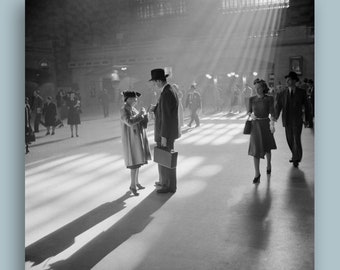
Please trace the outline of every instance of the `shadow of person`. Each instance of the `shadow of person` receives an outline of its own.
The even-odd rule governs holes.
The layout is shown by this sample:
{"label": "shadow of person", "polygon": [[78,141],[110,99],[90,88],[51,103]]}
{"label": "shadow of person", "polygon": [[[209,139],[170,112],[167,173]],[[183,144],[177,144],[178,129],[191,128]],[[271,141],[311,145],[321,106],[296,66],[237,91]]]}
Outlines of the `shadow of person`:
{"label": "shadow of person", "polygon": [[[36,147],[45,145],[50,144],[51,144],[67,140],[70,138],[61,138],[63,139],[58,139],[44,142],[36,143],[31,145],[31,147]],[[37,137],[37,139],[40,138],[47,137],[45,136],[40,136],[42,137]]]}
{"label": "shadow of person", "polygon": [[109,229],[103,232],[68,258],[64,260],[51,264],[49,269],[54,270],[89,270],[105,257],[107,255],[127,240],[133,235],[143,231],[144,229],[153,219],[152,214],[162,207],[173,194],[165,194],[161,196],[154,191],[124,217]]}
{"label": "shadow of person", "polygon": [[97,224],[120,211],[125,208],[125,200],[131,197],[130,192],[125,192],[127,193],[116,200],[103,204],[80,217],[59,229],[26,247],[25,250],[25,261],[35,262],[33,265],[37,265],[49,258],[58,254],[74,244],[74,238]]}
{"label": "shadow of person", "polygon": [[268,181],[265,193],[262,199],[259,193],[259,186],[255,186],[252,198],[248,206],[245,218],[244,224],[247,230],[246,234],[248,234],[248,246],[259,250],[263,250],[267,248],[270,233],[271,229],[271,222],[267,218],[271,205],[272,199],[270,189],[270,181]]}
{"label": "shadow of person", "polygon": [[100,144],[116,140],[120,138],[121,138],[120,134],[119,136],[116,136],[112,137],[99,140],[90,142],[89,143],[85,143],[80,146],[82,147],[86,147]]}
{"label": "shadow of person", "polygon": [[272,205],[272,197],[270,187],[270,181],[267,182],[266,189],[261,188],[265,184],[265,180],[259,185],[254,186],[253,191],[244,195],[239,203],[232,208],[232,213],[230,213],[230,222],[231,226],[227,229],[227,243],[233,246],[232,256],[227,258],[226,269],[228,269],[230,265],[237,266],[237,269],[258,269],[257,263],[258,263],[264,250],[267,250],[271,232],[271,221],[268,216]]}
{"label": "shadow of person", "polygon": [[185,127],[182,128],[181,133],[183,135],[193,130],[195,128],[185,126]]}
{"label": "shadow of person", "polygon": [[286,193],[286,197],[285,201],[288,206],[288,209],[295,217],[293,225],[292,223],[293,229],[297,232],[301,233],[297,235],[306,236],[306,241],[310,241],[310,239],[313,239],[314,233],[314,198],[313,193],[307,183],[305,177],[304,172],[299,169],[292,167],[289,173],[287,182],[288,188]]}

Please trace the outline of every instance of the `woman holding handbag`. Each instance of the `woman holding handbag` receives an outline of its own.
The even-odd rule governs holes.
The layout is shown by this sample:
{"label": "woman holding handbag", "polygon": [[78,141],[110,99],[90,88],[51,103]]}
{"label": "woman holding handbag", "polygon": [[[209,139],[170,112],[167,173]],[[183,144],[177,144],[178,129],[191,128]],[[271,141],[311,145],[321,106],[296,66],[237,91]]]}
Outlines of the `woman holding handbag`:
{"label": "woman holding handbag", "polygon": [[260,183],[260,158],[264,159],[264,156],[266,156],[267,162],[267,174],[271,174],[271,149],[277,149],[273,134],[275,132],[274,121],[274,100],[272,96],[267,95],[269,88],[264,80],[256,79],[254,83],[256,94],[255,96],[250,97],[249,101],[248,112],[249,117],[251,117],[252,121],[252,126],[250,136],[250,142],[249,146],[248,155],[253,156],[254,162],[255,172],[255,176],[253,180],[254,185]]}
{"label": "woman holding handbag", "polygon": [[139,96],[141,96],[140,92],[130,91],[123,92],[124,100],[124,104],[120,111],[121,118],[122,141],[124,158],[126,166],[130,171],[131,178],[130,191],[136,196],[140,195],[136,190],[146,188],[139,184],[138,177],[139,169],[142,165],[147,164],[147,160],[151,160],[151,155],[147,137],[146,135],[146,131],[148,120],[148,115],[144,107],[140,112],[135,108]]}

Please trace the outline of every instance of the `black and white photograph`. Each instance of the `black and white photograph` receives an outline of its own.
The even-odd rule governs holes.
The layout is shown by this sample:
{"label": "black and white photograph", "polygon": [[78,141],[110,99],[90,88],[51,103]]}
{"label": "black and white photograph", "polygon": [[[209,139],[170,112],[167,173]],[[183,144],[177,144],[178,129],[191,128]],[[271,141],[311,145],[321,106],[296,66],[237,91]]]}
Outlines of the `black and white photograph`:
{"label": "black and white photograph", "polygon": [[315,102],[315,11],[314,0],[25,0],[24,87],[25,141],[22,153],[24,160],[25,270],[282,270],[315,270],[315,148],[314,131],[318,129]]}

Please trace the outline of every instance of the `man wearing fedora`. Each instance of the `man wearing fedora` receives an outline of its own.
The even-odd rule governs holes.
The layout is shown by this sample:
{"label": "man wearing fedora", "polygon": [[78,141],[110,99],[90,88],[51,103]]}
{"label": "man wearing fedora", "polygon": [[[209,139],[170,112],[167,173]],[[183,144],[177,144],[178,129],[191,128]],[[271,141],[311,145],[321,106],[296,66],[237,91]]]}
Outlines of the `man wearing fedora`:
{"label": "man wearing fedora", "polygon": [[[174,143],[177,138],[179,138],[178,117],[178,98],[175,91],[167,81],[164,69],[153,69],[151,72],[151,77],[150,81],[152,81],[154,86],[158,88],[161,92],[158,102],[153,109],[155,116],[155,127],[154,136],[157,146],[166,147],[173,151],[174,147]],[[159,178],[161,188],[156,191],[159,193],[166,193],[170,192],[172,193],[176,192],[177,187],[176,168],[171,169],[158,164]]]}
{"label": "man wearing fedora", "polygon": [[296,84],[299,80],[298,76],[295,72],[291,71],[285,77],[288,88],[278,94],[276,99],[275,110],[276,118],[277,120],[282,110],[282,123],[285,128],[286,137],[288,145],[292,153],[292,158],[288,161],[293,163],[294,167],[298,167],[299,163],[302,158],[302,154],[301,135],[303,123],[307,126],[310,118],[309,112],[308,103],[306,92],[302,89],[297,87]]}

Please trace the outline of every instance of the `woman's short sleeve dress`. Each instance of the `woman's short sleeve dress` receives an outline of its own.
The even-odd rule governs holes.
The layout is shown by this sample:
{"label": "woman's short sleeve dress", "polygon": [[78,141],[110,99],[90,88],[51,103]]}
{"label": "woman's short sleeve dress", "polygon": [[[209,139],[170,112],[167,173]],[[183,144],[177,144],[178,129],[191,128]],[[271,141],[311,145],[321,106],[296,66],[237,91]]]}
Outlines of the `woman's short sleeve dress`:
{"label": "woman's short sleeve dress", "polygon": [[252,121],[252,130],[250,136],[250,140],[248,154],[257,158],[264,158],[265,154],[273,149],[277,149],[274,137],[270,130],[270,123],[269,114],[274,115],[274,100],[272,96],[265,95],[264,97],[254,96],[249,99],[249,113],[253,112],[257,119],[257,120]]}

